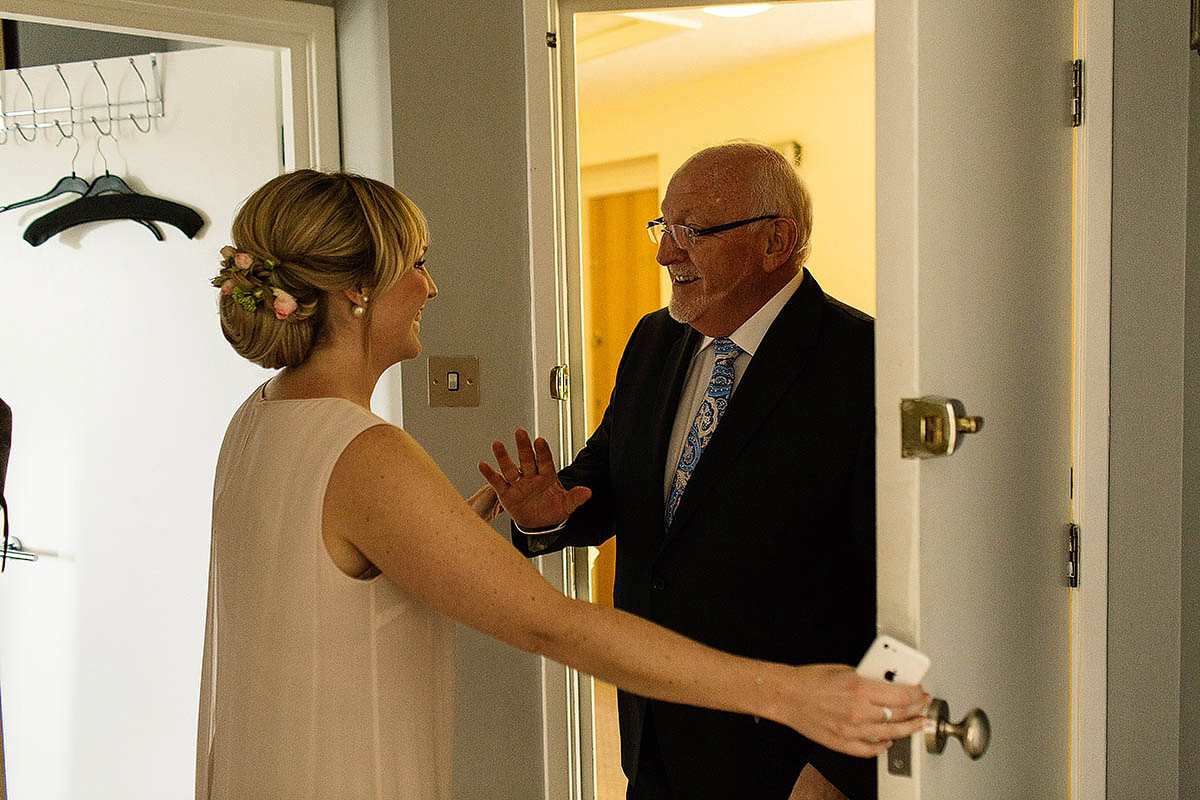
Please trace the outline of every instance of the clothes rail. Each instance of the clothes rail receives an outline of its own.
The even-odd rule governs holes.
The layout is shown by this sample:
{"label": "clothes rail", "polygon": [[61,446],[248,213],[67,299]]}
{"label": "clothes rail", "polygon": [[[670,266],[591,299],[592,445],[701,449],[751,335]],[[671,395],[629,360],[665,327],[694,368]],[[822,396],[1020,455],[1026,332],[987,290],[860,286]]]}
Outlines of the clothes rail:
{"label": "clothes rail", "polygon": [[[100,135],[111,135],[114,124],[129,121],[142,133],[150,132],[152,119],[164,118],[165,110],[157,54],[150,54],[144,58],[148,61],[149,85],[134,57],[127,58],[128,67],[136,77],[142,89],[140,98],[113,101],[108,82],[97,61],[91,61],[92,68],[103,89],[104,103],[75,103],[76,93],[63,73],[62,65],[52,65],[66,102],[39,107],[26,73],[35,68],[6,70],[0,73],[5,78],[0,97],[0,145],[6,144],[15,134],[28,143],[36,140],[39,129],[56,128],[64,138],[73,136],[75,125],[93,125]],[[14,102],[6,104],[5,92],[13,74],[22,88],[15,93],[22,97],[21,108]]]}

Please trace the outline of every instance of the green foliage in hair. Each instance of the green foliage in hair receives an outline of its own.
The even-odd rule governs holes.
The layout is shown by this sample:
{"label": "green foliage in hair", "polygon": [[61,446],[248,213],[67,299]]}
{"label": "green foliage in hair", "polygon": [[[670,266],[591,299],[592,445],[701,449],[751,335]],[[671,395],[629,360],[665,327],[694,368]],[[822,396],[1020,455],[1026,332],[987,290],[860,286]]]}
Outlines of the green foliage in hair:
{"label": "green foliage in hair", "polygon": [[232,288],[231,295],[232,299],[246,310],[250,312],[256,311],[260,305],[263,292],[261,288],[255,288],[252,290],[245,290],[236,286]]}

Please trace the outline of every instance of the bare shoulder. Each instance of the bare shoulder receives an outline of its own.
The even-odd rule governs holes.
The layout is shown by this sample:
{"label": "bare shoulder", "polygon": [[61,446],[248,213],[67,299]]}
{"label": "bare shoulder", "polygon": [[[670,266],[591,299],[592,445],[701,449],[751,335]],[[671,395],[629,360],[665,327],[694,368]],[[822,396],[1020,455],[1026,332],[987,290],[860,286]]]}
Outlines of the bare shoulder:
{"label": "bare shoulder", "polygon": [[367,428],[351,441],[342,455],[350,454],[352,458],[373,450],[392,450],[397,448],[410,449],[423,452],[419,445],[413,437],[402,429],[392,424],[382,422]]}
{"label": "bare shoulder", "polygon": [[384,569],[367,552],[372,549],[371,542],[404,525],[404,510],[428,503],[439,493],[435,487],[444,479],[415,440],[401,429],[388,424],[380,424],[365,429],[350,442],[340,455],[329,478],[323,502],[322,537],[328,553],[337,567],[351,577],[371,573],[372,568]]}
{"label": "bare shoulder", "polygon": [[380,424],[365,429],[348,444],[336,462],[327,490],[326,507],[328,512],[330,498],[343,494],[353,497],[359,506],[394,499],[420,485],[430,482],[441,484],[445,479],[430,457],[412,436],[400,428],[389,424]]}

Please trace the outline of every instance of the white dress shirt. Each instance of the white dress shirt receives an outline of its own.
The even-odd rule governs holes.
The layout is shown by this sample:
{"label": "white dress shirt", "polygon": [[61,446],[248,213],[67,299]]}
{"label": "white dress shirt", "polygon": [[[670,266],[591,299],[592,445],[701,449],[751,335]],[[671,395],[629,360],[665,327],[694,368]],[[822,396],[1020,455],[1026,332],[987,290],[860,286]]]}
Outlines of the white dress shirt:
{"label": "white dress shirt", "polygon": [[[691,360],[687,378],[682,391],[671,434],[664,475],[664,503],[668,500],[675,474],[689,430],[707,391],[715,360],[714,337],[704,336]],[[804,275],[802,270],[728,337],[743,351],[733,362],[734,382],[731,399],[751,360],[770,326],[801,284]]]}

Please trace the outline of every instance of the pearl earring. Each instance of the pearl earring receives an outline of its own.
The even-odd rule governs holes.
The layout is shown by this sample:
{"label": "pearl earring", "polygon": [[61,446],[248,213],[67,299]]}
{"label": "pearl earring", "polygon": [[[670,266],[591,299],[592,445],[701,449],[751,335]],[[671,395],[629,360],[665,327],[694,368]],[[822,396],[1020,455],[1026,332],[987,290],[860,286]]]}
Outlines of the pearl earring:
{"label": "pearl earring", "polygon": [[361,293],[360,297],[362,305],[355,305],[355,307],[352,311],[353,315],[358,318],[362,318],[365,314],[365,305],[369,300],[368,296]]}

